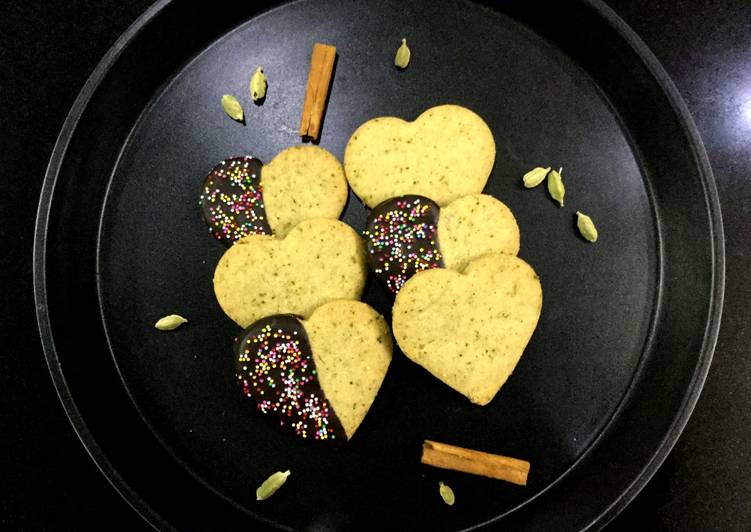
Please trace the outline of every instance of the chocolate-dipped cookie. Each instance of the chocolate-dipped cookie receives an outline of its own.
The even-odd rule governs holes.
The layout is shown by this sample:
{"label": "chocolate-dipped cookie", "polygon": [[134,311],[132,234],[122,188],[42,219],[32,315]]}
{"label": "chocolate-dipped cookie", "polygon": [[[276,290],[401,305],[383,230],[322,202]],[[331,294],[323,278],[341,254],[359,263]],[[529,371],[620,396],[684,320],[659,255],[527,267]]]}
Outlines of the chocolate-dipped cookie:
{"label": "chocolate-dipped cookie", "polygon": [[392,356],[392,342],[388,327],[382,317],[369,306],[361,302],[341,300],[321,306],[306,321],[291,315],[276,315],[263,318],[250,325],[235,342],[235,355],[237,376],[244,394],[254,400],[260,413],[277,416],[281,425],[289,428],[302,438],[322,441],[343,442],[351,438],[361,423],[376,396],[385,375]]}
{"label": "chocolate-dipped cookie", "polygon": [[501,202],[489,195],[477,194],[458,198],[443,208],[427,197],[416,195],[407,195],[389,199],[376,206],[369,215],[364,233],[366,244],[366,257],[371,268],[392,293],[397,293],[407,280],[420,270],[444,267],[461,271],[469,261],[488,253],[497,252],[515,255],[519,249],[519,230],[512,212]]}
{"label": "chocolate-dipped cookie", "polygon": [[268,223],[263,202],[263,188],[261,184],[261,169],[263,165],[260,160],[249,156],[241,156],[222,161],[207,175],[199,201],[204,219],[214,237],[227,245],[231,245],[240,238],[249,234],[271,234],[271,229]]}
{"label": "chocolate-dipped cookie", "polygon": [[317,146],[296,146],[281,151],[266,166],[258,159],[249,156],[235,157],[221,162],[206,176],[199,202],[203,216],[213,236],[229,246],[241,238],[250,234],[262,234],[284,236],[296,225],[304,220],[320,218],[337,219],[345,206],[348,189],[341,164],[332,154]]}
{"label": "chocolate-dipped cookie", "polygon": [[391,292],[397,293],[403,284],[417,271],[444,266],[442,255],[438,248],[438,237],[437,233],[439,209],[438,205],[427,197],[415,195],[407,195],[384,201],[374,208],[368,217],[364,233],[366,245],[366,256],[369,265],[379,279],[383,281]]}

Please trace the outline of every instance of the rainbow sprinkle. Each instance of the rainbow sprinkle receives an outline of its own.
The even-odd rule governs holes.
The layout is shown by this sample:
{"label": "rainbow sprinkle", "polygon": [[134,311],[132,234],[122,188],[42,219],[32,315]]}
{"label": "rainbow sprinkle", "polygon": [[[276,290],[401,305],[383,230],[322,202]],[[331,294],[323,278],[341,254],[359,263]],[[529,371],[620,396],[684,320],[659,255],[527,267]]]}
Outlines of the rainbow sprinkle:
{"label": "rainbow sprinkle", "polygon": [[[238,377],[245,395],[256,401],[258,410],[265,414],[271,414],[279,417],[281,426],[289,425],[299,437],[317,440],[336,439],[337,433],[344,439],[340,424],[319,386],[308,340],[300,322],[291,316],[273,316],[252,324],[236,346]],[[294,319],[301,332],[292,329],[296,328],[283,322]]]}
{"label": "rainbow sprinkle", "polygon": [[437,226],[439,207],[430,199],[420,196],[405,196],[385,201],[372,210],[364,234],[366,239],[369,262],[376,275],[383,279],[391,292],[397,293],[408,279],[419,271],[443,266],[443,260],[437,244]]}
{"label": "rainbow sprinkle", "polygon": [[206,222],[212,235],[219,240],[228,245],[249,234],[272,234],[266,216],[262,192],[261,175],[262,161],[249,156],[228,159],[219,163],[206,178],[199,202]]}

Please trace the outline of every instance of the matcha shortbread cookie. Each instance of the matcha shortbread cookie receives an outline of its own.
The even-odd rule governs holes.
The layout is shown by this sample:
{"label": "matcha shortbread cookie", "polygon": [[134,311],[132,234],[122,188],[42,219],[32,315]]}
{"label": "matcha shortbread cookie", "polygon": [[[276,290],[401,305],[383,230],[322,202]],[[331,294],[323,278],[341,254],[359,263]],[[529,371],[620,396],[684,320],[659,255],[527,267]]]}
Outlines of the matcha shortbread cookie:
{"label": "matcha shortbread cookie", "polygon": [[363,302],[338,300],[330,302],[318,308],[306,320],[290,315],[277,315],[263,318],[250,325],[236,341],[235,354],[237,376],[244,394],[255,401],[260,412],[278,417],[281,425],[289,427],[301,438],[342,442],[351,438],[367,413],[378,392],[392,358],[392,341],[388,326],[382,316]]}
{"label": "matcha shortbread cookie", "polygon": [[251,234],[241,239],[226,251],[217,264],[213,281],[215,294],[220,306],[228,316],[243,328],[263,317],[287,313],[307,317],[319,306],[336,299],[359,299],[365,283],[367,272],[362,241],[357,233],[348,225],[336,220],[318,219],[305,221],[294,227],[285,238]]}
{"label": "matcha shortbread cookie", "polygon": [[265,165],[258,159],[247,156],[233,158],[220,162],[205,179],[199,202],[204,219],[214,237],[228,245],[249,234],[272,234],[283,237],[296,225],[304,220],[322,218],[338,219],[345,205],[348,194],[348,187],[341,164],[333,155],[320,147],[308,145],[288,148],[277,154],[271,162]]}
{"label": "matcha shortbread cookie", "polygon": [[345,149],[344,166],[346,177],[355,193],[371,208],[392,197],[415,194],[429,197],[439,205],[443,206],[462,196],[481,193],[486,183],[495,161],[495,143],[491,130],[481,117],[469,109],[456,105],[441,105],[426,110],[413,123],[394,117],[378,117],[365,122],[353,133]]}
{"label": "matcha shortbread cookie", "polygon": [[497,252],[516,255],[519,249],[520,237],[518,226],[512,213],[503,203],[489,195],[476,194],[457,199],[442,208],[429,198],[416,195],[401,196],[384,201],[373,209],[368,218],[364,232],[368,263],[378,278],[382,280],[391,292],[397,293],[403,284],[418,271],[439,267],[443,267],[462,271],[469,261],[488,253]]}
{"label": "matcha shortbread cookie", "polygon": [[484,405],[490,402],[514,370],[536,327],[542,309],[542,290],[538,276],[528,264],[516,256],[504,254],[489,254],[470,262],[462,273],[445,269],[435,269],[418,272],[402,288],[396,297],[392,317],[393,332],[399,346],[408,358],[422,366],[439,379],[467,397],[472,403]]}

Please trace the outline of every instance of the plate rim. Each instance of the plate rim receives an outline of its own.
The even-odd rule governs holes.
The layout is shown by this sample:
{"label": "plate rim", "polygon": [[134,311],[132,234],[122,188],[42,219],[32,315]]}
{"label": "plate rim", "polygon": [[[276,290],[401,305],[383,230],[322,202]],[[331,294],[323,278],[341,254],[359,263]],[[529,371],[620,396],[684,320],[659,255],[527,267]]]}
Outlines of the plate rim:
{"label": "plate rim", "polygon": [[46,249],[51,202],[57,181],[58,174],[63,164],[69,143],[84,111],[100,83],[128,45],[154,17],[173,1],[171,0],[157,0],[134,20],[102,57],[78,93],[64,121],[56,140],[46,169],[37,207],[32,254],[33,274],[33,293],[36,311],[37,325],[46,362],[55,390],[75,433],[86,452],[107,481],[128,505],[149,525],[156,530],[163,529],[174,529],[133,489],[112,464],[90,431],[80,412],[67,383],[56,349],[49,319],[47,296]]}
{"label": "plate rim", "polygon": [[[708,156],[697,127],[687,106],[670,76],[655,55],[633,29],[603,0],[581,0],[592,9],[633,49],[661,89],[686,135],[686,145],[690,148],[699,173],[709,220],[712,274],[707,319],[697,362],[680,406],[675,413],[672,423],[649,460],[622,493],[586,526],[585,530],[602,528],[632,501],[653,476],[673,449],[693,412],[706,380],[716,346],[722,317],[725,281],[725,262],[724,233],[719,196]],[[156,17],[174,0],[158,0],[140,15],[118,38],[95,67],[76,97],[58,135],[46,169],[37,209],[33,245],[33,291],[38,329],[45,358],[57,395],[76,434],[86,451],[112,487],[148,524],[157,529],[174,529],[171,525],[140,496],[119,473],[89,430],[69,389],[56,349],[48,313],[46,262],[47,236],[52,199],[60,170],[64,162],[68,146],[83,113],[101,82],[128,45]]]}
{"label": "plate rim", "polygon": [[710,239],[712,244],[711,266],[712,274],[708,314],[698,361],[683,399],[671,425],[649,461],[643,467],[641,472],[622,493],[584,529],[588,530],[602,528],[614,518],[633,500],[659,469],[677,442],[693,412],[703,389],[715,351],[722,317],[725,283],[725,260],[724,231],[720,203],[716,183],[707,152],[691,112],[676,85],[660,61],[636,32],[608,5],[602,0],[583,0],[587,4],[595,9],[634,50],[661,88],[687,135],[687,145],[693,149],[694,161],[700,173],[706,208],[709,218]]}

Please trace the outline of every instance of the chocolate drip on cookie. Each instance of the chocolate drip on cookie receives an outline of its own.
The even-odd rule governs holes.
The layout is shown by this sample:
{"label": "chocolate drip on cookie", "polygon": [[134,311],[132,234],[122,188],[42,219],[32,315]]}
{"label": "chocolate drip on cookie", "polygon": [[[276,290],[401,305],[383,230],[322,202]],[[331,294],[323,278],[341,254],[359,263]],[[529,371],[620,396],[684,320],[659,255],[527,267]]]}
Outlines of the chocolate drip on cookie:
{"label": "chocolate drip on cookie", "polygon": [[245,394],[256,402],[259,411],[278,417],[282,426],[288,426],[301,438],[344,443],[347,438],[343,427],[320,386],[308,336],[301,321],[293,315],[276,315],[260,319],[249,326],[237,340],[234,346],[237,376]]}
{"label": "chocolate drip on cookie", "polygon": [[249,234],[272,234],[267,218],[264,205],[261,180],[261,171],[263,164],[260,160],[249,156],[242,156],[221,161],[206,177],[199,201],[203,216],[213,236],[228,246],[232,245],[235,241]]}
{"label": "chocolate drip on cookie", "polygon": [[366,241],[367,258],[369,265],[379,279],[383,281],[391,292],[396,294],[408,279],[418,271],[444,266],[437,235],[440,208],[435,202],[426,197],[418,195],[406,195],[389,199],[376,206],[369,215],[364,233]]}

